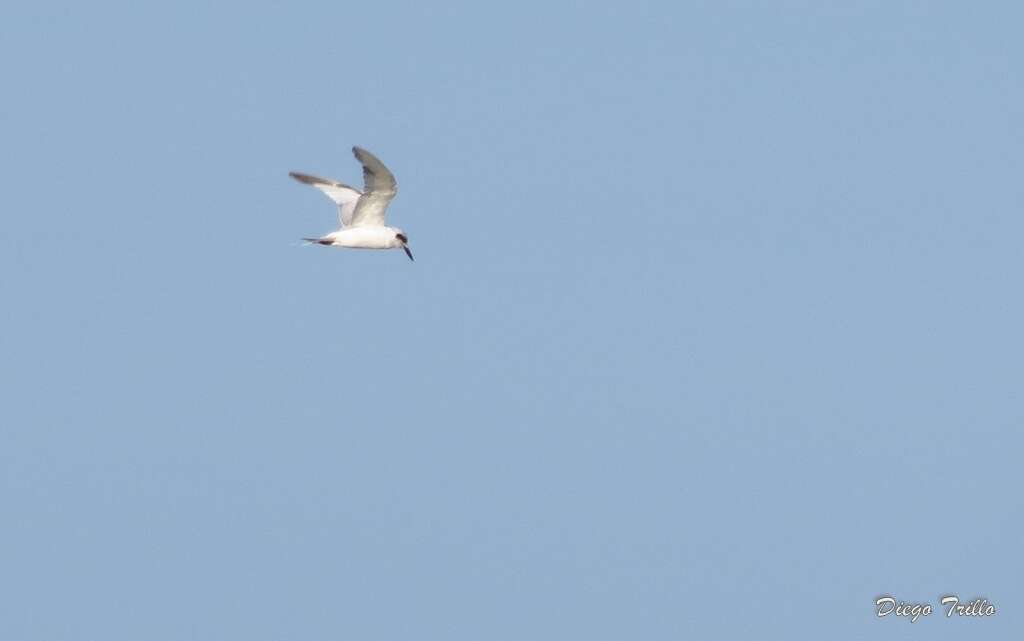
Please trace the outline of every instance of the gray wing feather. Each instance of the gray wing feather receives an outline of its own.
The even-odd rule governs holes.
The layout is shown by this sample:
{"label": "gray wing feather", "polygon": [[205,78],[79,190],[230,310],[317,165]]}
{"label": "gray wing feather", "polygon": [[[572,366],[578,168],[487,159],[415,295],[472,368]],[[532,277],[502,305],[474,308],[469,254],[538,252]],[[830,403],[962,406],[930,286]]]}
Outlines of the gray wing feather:
{"label": "gray wing feather", "polygon": [[353,147],[353,152],[356,158],[363,166],[364,182],[364,191],[355,206],[351,225],[356,226],[373,226],[384,225],[385,212],[390,202],[395,196],[397,192],[397,184],[394,176],[381,161],[369,152],[359,147]]}
{"label": "gray wing feather", "polygon": [[359,190],[340,182],[291,171],[289,175],[298,181],[316,188],[322,192],[338,205],[339,211],[339,218],[342,226],[350,226],[352,221],[357,204],[362,195]]}

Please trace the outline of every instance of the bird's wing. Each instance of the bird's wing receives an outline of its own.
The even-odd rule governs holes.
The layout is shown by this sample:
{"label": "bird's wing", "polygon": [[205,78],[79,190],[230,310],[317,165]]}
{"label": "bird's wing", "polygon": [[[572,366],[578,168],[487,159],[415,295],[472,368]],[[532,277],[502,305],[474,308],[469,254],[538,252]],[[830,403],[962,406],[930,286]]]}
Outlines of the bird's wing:
{"label": "bird's wing", "polygon": [[338,205],[340,222],[343,227],[351,225],[358,200],[363,195],[360,191],[348,185],[332,180],[290,171],[289,175],[300,182],[313,186],[325,194]]}
{"label": "bird's wing", "polygon": [[364,192],[357,202],[352,219],[352,226],[380,226],[384,225],[385,212],[390,202],[395,196],[397,192],[397,185],[393,175],[377,157],[360,147],[353,147],[353,152],[356,158],[363,166],[364,182]]}

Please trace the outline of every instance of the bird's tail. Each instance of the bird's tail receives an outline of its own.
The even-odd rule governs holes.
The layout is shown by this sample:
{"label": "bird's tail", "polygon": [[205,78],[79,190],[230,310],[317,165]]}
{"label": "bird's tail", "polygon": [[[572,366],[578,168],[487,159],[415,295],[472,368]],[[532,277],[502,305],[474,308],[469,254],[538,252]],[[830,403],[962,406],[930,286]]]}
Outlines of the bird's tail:
{"label": "bird's tail", "polygon": [[324,238],[302,238],[302,240],[309,244],[318,244],[328,246],[333,244],[332,240]]}

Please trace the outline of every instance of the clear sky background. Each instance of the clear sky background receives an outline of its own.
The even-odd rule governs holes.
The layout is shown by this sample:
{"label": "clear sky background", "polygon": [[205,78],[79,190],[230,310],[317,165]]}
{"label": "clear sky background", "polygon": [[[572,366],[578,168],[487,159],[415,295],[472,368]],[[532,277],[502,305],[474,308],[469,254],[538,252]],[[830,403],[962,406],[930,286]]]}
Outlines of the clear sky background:
{"label": "clear sky background", "polygon": [[[1018,3],[410,3],[339,3],[7,3],[0,17],[3,230],[0,234],[0,574],[0,638],[10,641],[416,639],[1007,639],[1024,629],[1022,471],[1024,358],[1021,243],[1024,236],[1024,11]],[[354,143],[378,154],[399,178],[389,220],[407,231],[416,256],[299,246],[298,238],[333,230],[335,209],[324,196],[287,178],[292,169],[360,183]],[[878,620],[872,603],[880,593],[934,605],[949,592],[995,602],[998,614],[986,620]]]}

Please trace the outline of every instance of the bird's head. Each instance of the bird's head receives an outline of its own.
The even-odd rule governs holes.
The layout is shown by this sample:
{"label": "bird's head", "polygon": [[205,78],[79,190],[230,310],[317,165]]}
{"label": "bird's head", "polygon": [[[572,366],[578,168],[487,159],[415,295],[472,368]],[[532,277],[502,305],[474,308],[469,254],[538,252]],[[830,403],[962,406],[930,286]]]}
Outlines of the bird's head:
{"label": "bird's head", "polygon": [[408,238],[406,234],[401,230],[397,230],[395,237],[400,244],[403,249],[410,260],[413,261],[413,256],[408,246]]}

